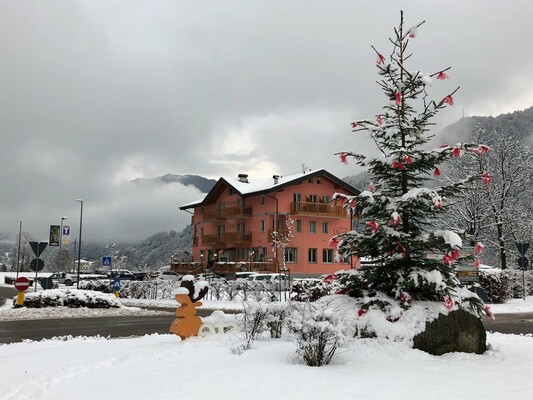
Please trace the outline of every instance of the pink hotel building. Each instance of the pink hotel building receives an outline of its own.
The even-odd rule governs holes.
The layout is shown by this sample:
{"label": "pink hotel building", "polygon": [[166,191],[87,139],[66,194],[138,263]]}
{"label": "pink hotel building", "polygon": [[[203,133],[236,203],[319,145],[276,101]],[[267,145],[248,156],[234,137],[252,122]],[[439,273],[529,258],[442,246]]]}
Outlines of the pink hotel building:
{"label": "pink hotel building", "polygon": [[287,228],[287,218],[293,220],[292,237],[285,250],[286,267],[292,276],[316,276],[354,267],[358,260],[349,259],[340,264],[334,264],[335,251],[328,242],[335,234],[349,231],[353,221],[346,209],[332,203],[331,198],[336,191],[351,195],[359,194],[358,190],[323,169],[319,169],[286,176],[274,175],[271,181],[253,181],[244,173],[235,178],[220,178],[208,194],[201,200],[184,205],[179,208],[192,213],[193,239],[193,264],[172,263],[172,269],[179,272],[196,273],[207,267],[218,273],[226,275],[239,271],[277,272],[282,265],[282,255],[276,255],[272,247],[272,232],[277,230],[281,235]]}

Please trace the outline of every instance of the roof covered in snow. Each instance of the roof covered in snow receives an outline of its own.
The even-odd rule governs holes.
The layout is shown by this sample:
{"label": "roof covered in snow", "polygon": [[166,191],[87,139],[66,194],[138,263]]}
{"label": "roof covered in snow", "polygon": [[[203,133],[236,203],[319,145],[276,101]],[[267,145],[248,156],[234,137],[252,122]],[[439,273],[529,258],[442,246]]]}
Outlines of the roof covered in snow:
{"label": "roof covered in snow", "polygon": [[314,177],[323,177],[332,181],[337,185],[345,190],[347,194],[354,195],[359,193],[360,191],[327,171],[323,169],[317,169],[315,170],[308,170],[293,174],[284,176],[280,175],[274,175],[272,179],[268,179],[254,180],[248,177],[248,175],[241,174],[237,177],[221,177],[207,195],[202,199],[180,206],[180,210],[188,209],[204,205],[217,198],[219,193],[227,187],[232,187],[241,197],[245,197],[277,191],[289,186]]}

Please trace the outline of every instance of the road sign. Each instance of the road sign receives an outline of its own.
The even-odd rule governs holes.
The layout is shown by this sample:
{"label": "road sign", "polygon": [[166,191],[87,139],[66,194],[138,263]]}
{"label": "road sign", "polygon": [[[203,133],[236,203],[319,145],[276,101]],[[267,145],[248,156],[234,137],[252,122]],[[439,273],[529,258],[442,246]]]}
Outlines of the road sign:
{"label": "road sign", "polygon": [[527,270],[529,262],[529,260],[525,257],[521,256],[523,257],[519,257],[517,261],[518,261],[518,264],[522,270]]}
{"label": "road sign", "polygon": [[111,267],[112,265],[112,257],[110,256],[106,256],[102,257],[102,266],[106,266]]}
{"label": "road sign", "polygon": [[525,254],[527,251],[529,247],[530,243],[517,243],[519,242],[515,243],[519,253],[523,256],[525,256]]}
{"label": "road sign", "polygon": [[114,280],[114,291],[116,292],[120,290],[120,279],[117,277],[115,277]]}
{"label": "road sign", "polygon": [[43,260],[39,258],[35,258],[31,260],[30,265],[31,270],[37,272],[37,271],[41,271],[44,267],[44,265],[45,265]]}
{"label": "road sign", "polygon": [[20,277],[16,279],[14,285],[16,289],[20,291],[24,291],[28,289],[30,285],[30,282],[28,278],[24,277]]}
{"label": "road sign", "polygon": [[48,243],[46,242],[29,242],[30,245],[36,257],[39,257],[40,255],[44,250],[47,247]]}

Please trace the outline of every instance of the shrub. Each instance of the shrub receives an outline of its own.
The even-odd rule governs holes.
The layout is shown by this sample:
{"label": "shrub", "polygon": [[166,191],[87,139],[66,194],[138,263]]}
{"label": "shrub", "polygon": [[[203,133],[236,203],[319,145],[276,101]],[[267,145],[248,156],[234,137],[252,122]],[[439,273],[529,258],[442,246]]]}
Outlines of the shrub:
{"label": "shrub", "polygon": [[290,299],[294,301],[303,302],[309,301],[310,302],[314,302],[327,295],[333,294],[337,287],[331,280],[297,280],[293,282],[291,292]]}
{"label": "shrub", "polygon": [[[82,307],[93,308],[104,308],[121,307],[120,302],[116,299],[114,295],[101,293],[94,291],[71,289],[55,289],[27,294],[25,297],[24,306],[30,308],[38,308],[49,307],[66,306],[74,308]],[[13,304],[16,305],[16,297]]]}
{"label": "shrub", "polygon": [[330,363],[336,351],[347,339],[353,333],[349,334],[347,327],[338,313],[334,310],[329,308],[327,303],[294,303],[292,307],[288,322],[290,331],[294,334],[297,346],[297,352],[309,366],[319,366],[326,365]]}

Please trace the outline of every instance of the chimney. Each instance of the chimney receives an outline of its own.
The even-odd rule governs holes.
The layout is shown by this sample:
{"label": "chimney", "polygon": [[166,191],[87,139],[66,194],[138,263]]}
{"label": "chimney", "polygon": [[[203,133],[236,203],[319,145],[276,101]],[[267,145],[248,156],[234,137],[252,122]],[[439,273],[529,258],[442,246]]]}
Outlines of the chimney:
{"label": "chimney", "polygon": [[280,175],[273,175],[274,183],[274,184],[278,184],[279,176]]}
{"label": "chimney", "polygon": [[239,174],[238,177],[239,182],[248,183],[248,175],[246,174]]}

